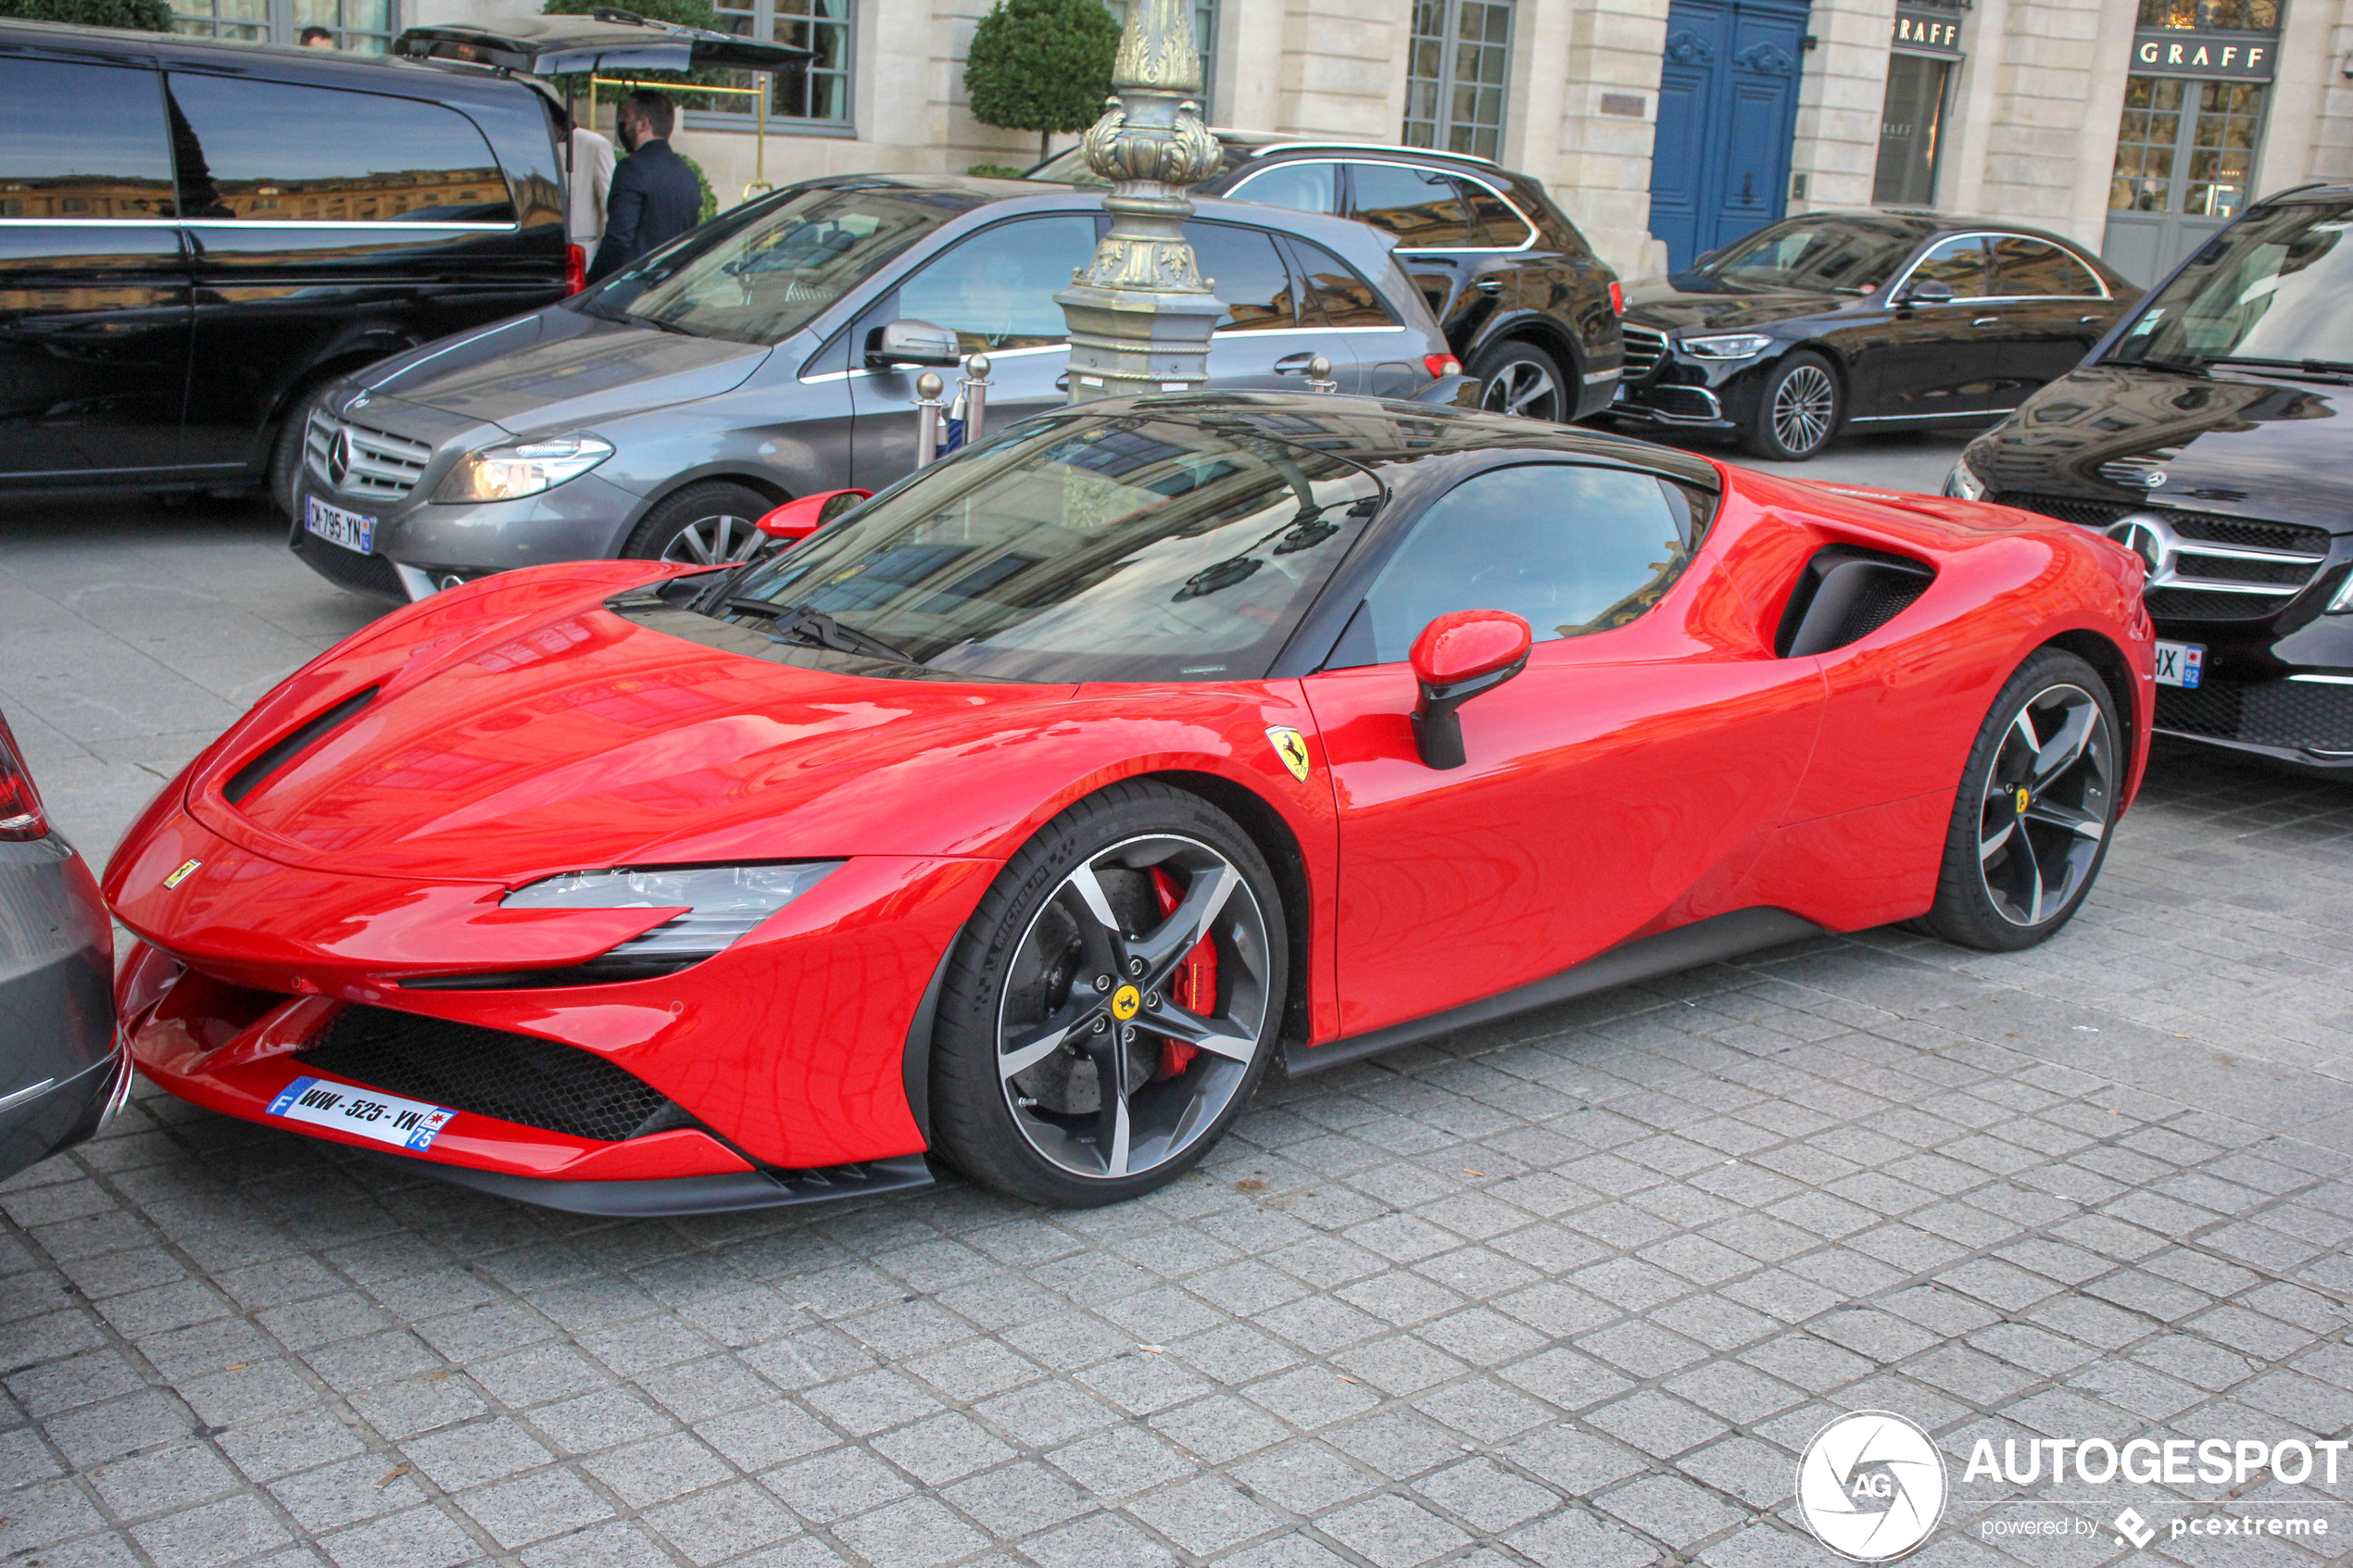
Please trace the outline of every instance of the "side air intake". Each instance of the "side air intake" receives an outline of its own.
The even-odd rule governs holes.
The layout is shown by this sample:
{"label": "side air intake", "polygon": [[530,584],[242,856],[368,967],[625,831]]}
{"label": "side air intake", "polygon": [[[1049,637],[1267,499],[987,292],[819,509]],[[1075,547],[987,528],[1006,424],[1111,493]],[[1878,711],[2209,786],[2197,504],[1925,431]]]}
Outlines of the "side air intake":
{"label": "side air intake", "polygon": [[1776,651],[1783,658],[1808,657],[1849,645],[1885,625],[1921,596],[1935,577],[1931,568],[1907,558],[1858,546],[1834,546],[1818,550],[1808,561],[1783,613],[1776,640]]}
{"label": "side air intake", "polygon": [[223,798],[233,805],[240,803],[271,775],[366,707],[377,695],[380,688],[370,685],[302,724],[248,760],[227,780],[222,788]]}

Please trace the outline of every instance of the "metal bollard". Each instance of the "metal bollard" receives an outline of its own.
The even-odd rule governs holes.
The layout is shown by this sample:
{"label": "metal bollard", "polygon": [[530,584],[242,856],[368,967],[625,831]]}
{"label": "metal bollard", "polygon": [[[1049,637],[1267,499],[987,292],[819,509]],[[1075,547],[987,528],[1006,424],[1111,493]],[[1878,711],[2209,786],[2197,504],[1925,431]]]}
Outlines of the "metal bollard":
{"label": "metal bollard", "polygon": [[984,436],[986,389],[992,384],[989,379],[990,362],[988,355],[975,353],[967,358],[960,387],[965,406],[963,423],[963,445],[970,446],[978,443]]}
{"label": "metal bollard", "polygon": [[1306,387],[1312,392],[1329,394],[1336,393],[1338,384],[1331,377],[1331,363],[1326,356],[1318,355],[1312,358],[1307,368]]}
{"label": "metal bollard", "polygon": [[928,466],[937,459],[940,436],[941,395],[944,383],[937,373],[925,370],[916,381],[917,430],[915,464],[917,468]]}

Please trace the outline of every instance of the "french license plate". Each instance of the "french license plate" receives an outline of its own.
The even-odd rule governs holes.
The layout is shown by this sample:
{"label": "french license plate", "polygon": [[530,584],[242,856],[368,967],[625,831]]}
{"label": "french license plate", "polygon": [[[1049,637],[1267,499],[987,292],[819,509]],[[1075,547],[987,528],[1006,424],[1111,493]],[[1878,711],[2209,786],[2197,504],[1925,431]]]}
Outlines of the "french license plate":
{"label": "french license plate", "polygon": [[268,1115],[326,1127],[416,1151],[427,1150],[458,1112],[453,1110],[330,1080],[303,1075],[291,1082],[270,1102]]}
{"label": "french license plate", "polygon": [[2201,684],[2205,649],[2202,645],[2160,641],[2155,643],[2155,679],[2158,684],[2184,688],[2196,688]]}
{"label": "french license plate", "polygon": [[305,524],[307,532],[347,549],[361,553],[371,553],[376,520],[326,504],[312,496],[305,496]]}

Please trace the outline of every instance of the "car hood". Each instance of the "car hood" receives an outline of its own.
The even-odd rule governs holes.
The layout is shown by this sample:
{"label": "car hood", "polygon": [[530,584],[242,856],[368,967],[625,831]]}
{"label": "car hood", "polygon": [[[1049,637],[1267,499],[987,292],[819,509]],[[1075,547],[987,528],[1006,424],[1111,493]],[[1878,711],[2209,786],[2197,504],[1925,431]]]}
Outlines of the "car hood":
{"label": "car hood", "polygon": [[1749,292],[1719,288],[1697,274],[1683,274],[1634,286],[1629,293],[1625,320],[1663,332],[1692,328],[1729,331],[1758,329],[1793,319],[1826,313],[1851,302],[1853,296],[1809,291]]}
{"label": "car hood", "polygon": [[2342,459],[2353,433],[2353,389],[2218,371],[2210,378],[2111,363],[2082,367],[2035,393],[2018,413],[1968,448],[1967,460],[1991,492],[2083,498],[2130,505],[2143,502],[2353,533],[2353,475]]}
{"label": "car hood", "polygon": [[741,384],[773,351],[766,345],[682,334],[553,307],[473,334],[426,345],[369,373],[370,389],[423,408],[499,426],[518,435],[570,428],[613,416],[717,395]]}
{"label": "car hood", "polygon": [[[604,608],[620,585],[647,578],[645,563],[602,564],[496,591],[437,596],[389,633],[346,646],[286,684],[200,762],[188,780],[184,807],[210,831],[273,861],[362,875],[512,884],[572,868],[856,855],[980,853],[974,824],[1022,820],[1052,766],[1027,770],[1024,753],[1054,749],[1057,714],[1076,687],[856,677],[786,665],[666,635]],[[371,686],[377,693],[287,764],[240,792],[237,774],[283,736]]]}

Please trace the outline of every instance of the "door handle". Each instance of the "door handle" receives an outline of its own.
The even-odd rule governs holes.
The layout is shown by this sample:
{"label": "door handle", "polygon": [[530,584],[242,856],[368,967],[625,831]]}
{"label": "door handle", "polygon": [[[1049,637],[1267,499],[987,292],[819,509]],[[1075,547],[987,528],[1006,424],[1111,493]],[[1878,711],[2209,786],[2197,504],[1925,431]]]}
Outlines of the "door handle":
{"label": "door handle", "polygon": [[1493,276],[1488,276],[1478,279],[1476,285],[1480,291],[1491,295],[1499,293],[1503,285],[1501,279]]}
{"label": "door handle", "polygon": [[1980,328],[1993,327],[2001,324],[1999,317],[1986,317],[1973,320],[1972,326]]}
{"label": "door handle", "polygon": [[1276,373],[1291,374],[1305,374],[1315,356],[1310,352],[1301,352],[1283,357],[1277,360],[1271,368]]}
{"label": "door handle", "polygon": [[2079,324],[2097,324],[2102,320],[2101,317],[2095,315],[2085,315],[2079,318]]}

